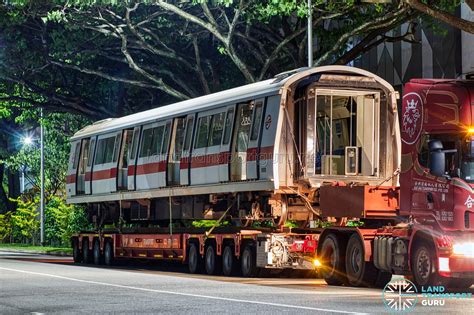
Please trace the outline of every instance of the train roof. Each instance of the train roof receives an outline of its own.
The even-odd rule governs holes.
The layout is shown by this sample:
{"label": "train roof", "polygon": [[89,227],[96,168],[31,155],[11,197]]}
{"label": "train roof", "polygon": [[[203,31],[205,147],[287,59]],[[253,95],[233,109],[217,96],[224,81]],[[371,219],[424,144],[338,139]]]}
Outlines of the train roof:
{"label": "train roof", "polygon": [[345,66],[325,66],[314,68],[301,68],[281,73],[270,79],[234,88],[183,101],[118,118],[110,118],[99,121],[87,126],[75,133],[71,140],[80,139],[94,135],[107,133],[127,128],[152,122],[159,119],[168,118],[185,115],[189,113],[210,109],[218,105],[224,105],[266,96],[279,94],[281,88],[288,84],[292,84],[310,75],[325,72],[363,76],[371,78],[386,87],[390,92],[394,91],[392,86],[387,82],[376,75],[364,70],[357,68]]}

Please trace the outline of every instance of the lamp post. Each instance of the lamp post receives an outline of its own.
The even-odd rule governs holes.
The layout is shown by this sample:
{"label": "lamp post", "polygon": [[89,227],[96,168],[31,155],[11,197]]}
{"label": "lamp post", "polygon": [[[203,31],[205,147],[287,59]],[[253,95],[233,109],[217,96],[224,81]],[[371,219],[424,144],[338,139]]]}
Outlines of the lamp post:
{"label": "lamp post", "polygon": [[308,52],[308,67],[312,67],[313,65],[313,42],[312,21],[312,1],[308,0],[308,11],[307,32],[307,37],[308,43],[307,41],[308,48],[307,46]]}
{"label": "lamp post", "polygon": [[[41,246],[44,246],[44,185],[45,181],[44,162],[44,129],[42,120],[43,116],[43,111],[41,107],[40,112],[40,240]],[[33,144],[33,139],[30,135],[21,139],[24,146],[29,146]],[[24,171],[23,169],[22,180],[22,186],[24,192]]]}
{"label": "lamp post", "polygon": [[43,110],[44,109],[40,108],[40,180],[41,184],[40,193],[40,240],[41,246],[44,246],[44,183],[45,179],[44,172],[44,133],[43,120],[42,122],[43,116]]}

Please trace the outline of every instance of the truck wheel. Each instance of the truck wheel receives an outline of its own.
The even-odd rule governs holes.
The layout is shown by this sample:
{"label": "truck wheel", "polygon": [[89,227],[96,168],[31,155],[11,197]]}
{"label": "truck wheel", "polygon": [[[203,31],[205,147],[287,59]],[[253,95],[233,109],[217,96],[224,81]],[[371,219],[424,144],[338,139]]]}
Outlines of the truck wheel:
{"label": "truck wheel", "polygon": [[241,260],[241,266],[242,276],[245,277],[253,277],[255,276],[257,271],[256,264],[256,257],[254,247],[248,244],[244,247],[240,260]]}
{"label": "truck wheel", "polygon": [[462,289],[466,289],[470,288],[473,284],[473,279],[454,278],[452,278],[449,280],[448,287],[451,288]]}
{"label": "truck wheel", "polygon": [[83,240],[82,253],[83,259],[83,263],[87,264],[90,263],[91,257],[89,246],[89,242],[88,238],[86,238]]}
{"label": "truck wheel", "polygon": [[73,256],[73,260],[75,263],[79,263],[82,261],[82,257],[81,252],[79,248],[79,243],[78,239],[75,238],[72,242]]}
{"label": "truck wheel", "polygon": [[191,242],[188,255],[188,266],[189,272],[193,274],[200,273],[202,269],[202,259],[200,256],[198,248],[196,244]]}
{"label": "truck wheel", "polygon": [[210,275],[215,275],[220,273],[222,269],[221,260],[217,256],[215,246],[211,245],[209,245],[206,250],[204,262],[205,262],[205,269],[207,274]]}
{"label": "truck wheel", "polygon": [[99,240],[95,240],[94,242],[93,249],[93,260],[94,264],[99,265],[103,263],[103,256],[101,255],[100,244]]}
{"label": "truck wheel", "polygon": [[114,263],[114,258],[113,245],[111,241],[106,241],[104,247],[104,264],[108,266],[112,266]]}
{"label": "truck wheel", "polygon": [[352,286],[371,286],[371,282],[377,279],[377,270],[374,265],[370,262],[365,262],[365,249],[362,241],[357,233],[354,233],[350,238],[347,245],[345,261],[347,277],[348,283]]}
{"label": "truck wheel", "polygon": [[227,276],[231,276],[236,274],[237,260],[234,254],[234,251],[233,246],[225,246],[224,249],[222,256],[222,269],[223,275]]}
{"label": "truck wheel", "polygon": [[321,248],[320,256],[322,260],[322,264],[321,273],[325,281],[330,285],[341,285],[345,284],[347,280],[345,274],[345,264],[344,257],[345,251],[341,248],[341,244],[338,240],[335,234],[328,234],[323,241]]}
{"label": "truck wheel", "polygon": [[435,257],[434,255],[435,251],[430,245],[425,242],[421,242],[416,244],[413,252],[411,264],[413,276],[413,280],[415,284],[418,288],[430,286],[447,286],[447,278],[440,276],[437,271],[435,266]]}

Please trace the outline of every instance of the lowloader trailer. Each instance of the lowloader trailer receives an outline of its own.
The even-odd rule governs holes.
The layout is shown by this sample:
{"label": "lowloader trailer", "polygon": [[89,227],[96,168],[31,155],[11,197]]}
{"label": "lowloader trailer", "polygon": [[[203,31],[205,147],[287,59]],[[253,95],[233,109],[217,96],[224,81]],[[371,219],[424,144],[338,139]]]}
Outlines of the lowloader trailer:
{"label": "lowloader trailer", "polygon": [[[261,269],[318,270],[329,285],[384,287],[393,274],[406,275],[418,286],[470,287],[474,280],[474,111],[474,80],[412,80],[405,85],[400,114],[397,105],[398,94],[389,83],[367,71],[343,65],[299,69],[283,73],[272,79],[119,118],[100,121],[81,130],[72,137],[67,180],[68,203],[85,205],[89,220],[96,225],[95,231],[80,233],[71,237],[75,262],[112,264],[116,260],[137,258],[174,260],[188,264],[191,273],[204,271],[209,274],[254,276]],[[197,222],[208,222],[208,228],[191,226]]]}

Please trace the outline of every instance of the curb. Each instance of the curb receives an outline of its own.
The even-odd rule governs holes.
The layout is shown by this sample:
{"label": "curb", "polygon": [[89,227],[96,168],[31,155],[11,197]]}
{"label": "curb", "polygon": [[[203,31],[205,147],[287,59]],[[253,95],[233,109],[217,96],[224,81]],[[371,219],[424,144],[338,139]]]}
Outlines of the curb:
{"label": "curb", "polygon": [[30,250],[4,249],[0,247],[0,252],[22,253],[34,254],[45,255],[53,256],[66,257],[72,257],[72,254],[66,252],[60,251],[54,252],[40,251],[34,250]]}

